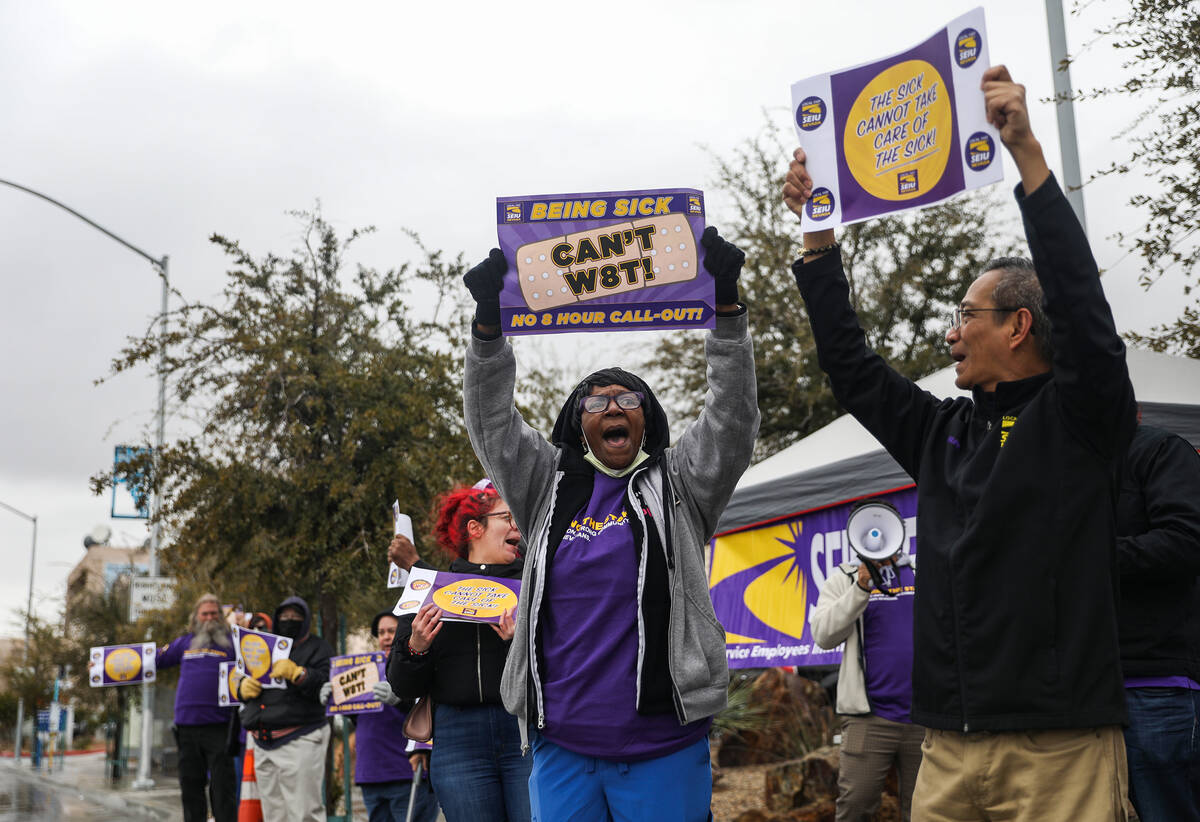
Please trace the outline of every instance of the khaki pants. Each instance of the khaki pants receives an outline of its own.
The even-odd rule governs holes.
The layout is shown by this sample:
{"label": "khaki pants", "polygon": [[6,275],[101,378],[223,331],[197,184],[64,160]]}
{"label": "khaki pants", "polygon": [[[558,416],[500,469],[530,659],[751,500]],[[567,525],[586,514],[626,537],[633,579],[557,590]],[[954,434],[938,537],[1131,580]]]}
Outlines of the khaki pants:
{"label": "khaki pants", "polygon": [[260,796],[264,822],[325,822],[326,817],[322,794],[326,750],[330,734],[327,723],[318,729],[294,738],[277,748],[270,750],[255,746],[255,773]]}
{"label": "khaki pants", "polygon": [[836,806],[836,822],[864,822],[871,819],[880,806],[882,793],[887,775],[893,763],[897,766],[901,817],[904,822],[908,822],[913,792],[920,764],[924,727],[891,721],[873,715],[847,717],[843,725],[838,780],[839,793]]}
{"label": "khaki pants", "polygon": [[950,731],[928,730],[922,748],[923,758],[913,799],[913,822],[1124,822],[1127,769],[1122,730],[1118,725],[1100,728],[966,734]]}

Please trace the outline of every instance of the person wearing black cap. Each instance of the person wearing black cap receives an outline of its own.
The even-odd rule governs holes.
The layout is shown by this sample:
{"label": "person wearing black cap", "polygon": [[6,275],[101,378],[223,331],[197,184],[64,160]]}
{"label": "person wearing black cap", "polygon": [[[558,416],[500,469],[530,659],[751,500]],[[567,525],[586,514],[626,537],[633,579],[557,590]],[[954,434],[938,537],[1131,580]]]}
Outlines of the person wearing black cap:
{"label": "person wearing black cap", "polygon": [[330,733],[324,710],[319,700],[320,689],[329,679],[332,648],[324,639],[310,632],[311,612],[305,600],[293,596],[284,600],[275,611],[272,619],[276,634],[295,640],[288,659],[275,660],[270,676],[285,679],[285,687],[264,689],[258,680],[245,676],[238,683],[241,724],[255,740],[255,771],[264,817],[269,820],[316,821],[325,819],[324,803],[321,795],[326,749]]}
{"label": "person wearing black cap", "polygon": [[[354,780],[361,790],[370,822],[405,822],[411,797],[415,805],[412,817],[413,822],[435,822],[439,814],[438,803],[428,780],[428,752],[421,750],[408,750],[413,745],[404,737],[405,707],[386,679],[382,679],[372,687],[374,696],[384,703],[382,712],[347,715],[356,727]],[[390,653],[399,620],[389,609],[375,615],[371,624],[371,631],[386,659]],[[413,795],[412,782],[418,763],[425,774]],[[332,693],[332,683],[326,682],[320,693],[320,702],[327,703]]]}
{"label": "person wearing black cap", "polygon": [[526,540],[527,551],[515,633],[500,686],[506,709],[517,716],[526,748],[532,724],[533,769],[528,786],[534,819],[617,819],[708,820],[712,779],[707,734],[713,716],[725,706],[728,680],[724,631],[716,618],[708,592],[705,550],[737,481],[749,463],[759,422],[752,341],[736,284],[745,256],[710,227],[703,236],[705,267],[716,281],[716,326],[706,338],[708,389],[700,416],[672,446],[665,413],[648,384],[620,367],[597,371],[578,384],[563,406],[549,442],[524,422],[514,406],[515,361],[511,345],[500,336],[498,298],[507,264],[498,249],[464,278],[477,304],[464,381],[464,412],[474,451],[511,509]]}

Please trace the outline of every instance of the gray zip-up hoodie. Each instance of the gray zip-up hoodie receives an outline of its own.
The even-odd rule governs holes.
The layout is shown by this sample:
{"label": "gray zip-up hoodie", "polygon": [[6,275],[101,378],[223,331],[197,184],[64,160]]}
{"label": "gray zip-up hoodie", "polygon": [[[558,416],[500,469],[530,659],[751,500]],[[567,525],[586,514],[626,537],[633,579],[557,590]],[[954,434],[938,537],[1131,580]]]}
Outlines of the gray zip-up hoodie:
{"label": "gray zip-up hoodie", "polygon": [[[705,340],[708,388],[702,412],[673,446],[632,473],[630,487],[648,507],[660,543],[668,553],[669,623],[667,643],[668,663],[678,718],[683,724],[714,715],[725,706],[728,680],[724,628],[718,623],[709,597],[705,550],[734,487],[749,463],[759,423],[752,343],[745,311],[719,318]],[[486,472],[511,509],[528,545],[515,633],[502,678],[501,692],[505,707],[519,719],[523,743],[527,745],[529,721],[539,724],[543,718],[542,686],[537,668],[537,618],[545,592],[549,528],[561,479],[561,450],[524,422],[514,406],[515,356],[506,339],[483,340],[473,336],[465,359],[464,414],[472,445]],[[641,593],[646,564],[644,550],[638,579]],[[639,641],[638,670],[642,671],[644,644]],[[664,488],[671,488],[673,498],[664,501]]]}

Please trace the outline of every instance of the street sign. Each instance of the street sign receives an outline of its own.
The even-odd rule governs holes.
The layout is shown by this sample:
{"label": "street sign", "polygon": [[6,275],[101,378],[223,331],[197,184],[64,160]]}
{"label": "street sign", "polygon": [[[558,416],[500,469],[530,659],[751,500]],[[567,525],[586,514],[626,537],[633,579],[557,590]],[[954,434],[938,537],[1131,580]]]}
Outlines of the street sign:
{"label": "street sign", "polygon": [[176,579],[172,577],[143,577],[135,576],[130,579],[130,608],[129,617],[131,622],[135,622],[149,612],[169,608],[174,605],[176,597]]}

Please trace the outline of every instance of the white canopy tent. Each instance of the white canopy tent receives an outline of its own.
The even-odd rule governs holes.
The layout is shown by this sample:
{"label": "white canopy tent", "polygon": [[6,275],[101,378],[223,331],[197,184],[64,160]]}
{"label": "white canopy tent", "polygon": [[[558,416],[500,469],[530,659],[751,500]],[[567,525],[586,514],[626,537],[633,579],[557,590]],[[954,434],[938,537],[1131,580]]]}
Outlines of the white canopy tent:
{"label": "white canopy tent", "polygon": [[[719,533],[907,486],[913,482],[880,446],[877,440],[849,415],[843,415],[818,431],[746,470],[717,528]],[[1200,360],[1129,348],[1127,356],[1132,380],[1145,422],[1175,432],[1200,449]],[[954,387],[954,368],[953,364],[919,381],[918,385],[938,398],[963,394]]]}

